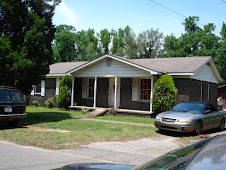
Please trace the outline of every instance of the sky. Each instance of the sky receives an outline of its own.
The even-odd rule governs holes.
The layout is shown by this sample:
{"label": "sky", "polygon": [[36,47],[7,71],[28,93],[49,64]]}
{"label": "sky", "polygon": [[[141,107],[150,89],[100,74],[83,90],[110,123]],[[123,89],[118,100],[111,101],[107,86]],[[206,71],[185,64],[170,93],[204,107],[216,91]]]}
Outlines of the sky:
{"label": "sky", "polygon": [[[208,23],[213,23],[216,25],[215,34],[219,36],[223,22],[226,22],[226,0],[62,0],[61,4],[56,8],[54,17],[53,18],[53,22],[56,26],[64,24],[74,26],[77,31],[83,30],[94,29],[96,33],[105,28],[111,31],[112,29],[117,30],[120,28],[124,28],[128,25],[130,26],[136,35],[151,28],[157,29],[165,35],[163,36],[173,34],[177,37],[184,33],[185,33],[183,24],[185,17],[194,16],[199,16],[200,20],[199,23],[201,28]],[[159,6],[155,3],[161,4]],[[169,11],[171,10],[176,12]]]}

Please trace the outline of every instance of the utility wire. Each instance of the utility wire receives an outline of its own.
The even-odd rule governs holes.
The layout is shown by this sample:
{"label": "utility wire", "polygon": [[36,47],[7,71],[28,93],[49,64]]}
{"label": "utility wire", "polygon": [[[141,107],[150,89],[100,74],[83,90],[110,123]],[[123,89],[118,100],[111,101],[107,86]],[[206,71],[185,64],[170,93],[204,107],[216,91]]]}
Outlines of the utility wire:
{"label": "utility wire", "polygon": [[[181,17],[188,18],[182,14],[179,13],[174,10],[171,9],[163,5],[158,3],[153,0],[148,0],[168,10],[172,12],[177,14],[178,15],[183,16]],[[196,23],[204,27],[204,25],[198,22]],[[216,32],[221,33],[215,30],[214,32]],[[225,1],[221,0],[222,1],[225,3],[226,3]]]}
{"label": "utility wire", "polygon": [[226,3],[226,1],[222,0],[221,1],[225,3]]}

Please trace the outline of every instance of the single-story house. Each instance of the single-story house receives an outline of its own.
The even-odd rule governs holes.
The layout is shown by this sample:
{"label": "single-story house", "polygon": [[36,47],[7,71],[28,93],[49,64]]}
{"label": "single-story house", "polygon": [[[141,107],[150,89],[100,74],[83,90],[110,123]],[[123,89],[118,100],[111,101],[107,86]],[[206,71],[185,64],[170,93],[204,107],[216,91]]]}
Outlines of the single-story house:
{"label": "single-story house", "polygon": [[219,96],[222,100],[223,98],[223,107],[226,108],[226,83],[225,85],[219,86],[218,89],[218,98]]}
{"label": "single-story house", "polygon": [[106,108],[113,107],[119,110],[130,110],[152,112],[152,101],[153,87],[156,81],[162,74],[167,73],[173,77],[175,85],[178,90],[177,103],[185,101],[197,100],[210,101],[216,104],[218,93],[218,88],[217,84],[222,80],[211,57],[192,57],[158,58],[132,59],[128,59],[113,55],[108,54],[91,61],[73,62],[63,62],[50,65],[50,69],[49,74],[47,74],[40,84],[34,86],[30,99],[31,101],[36,100],[42,105],[44,105],[44,101],[49,97],[56,99],[59,92],[59,84],[60,80],[64,75],[68,75],[72,77],[72,84],[71,107],[85,106],[94,108],[101,107]]}

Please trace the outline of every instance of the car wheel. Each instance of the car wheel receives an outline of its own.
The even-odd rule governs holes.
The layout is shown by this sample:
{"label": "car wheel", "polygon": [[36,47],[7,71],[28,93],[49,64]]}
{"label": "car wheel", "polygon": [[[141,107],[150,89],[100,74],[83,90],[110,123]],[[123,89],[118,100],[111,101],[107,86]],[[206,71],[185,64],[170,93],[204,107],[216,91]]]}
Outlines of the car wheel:
{"label": "car wheel", "polygon": [[195,125],[195,127],[193,133],[193,134],[197,136],[200,135],[201,135],[202,131],[202,125],[201,121],[198,121]]}
{"label": "car wheel", "polygon": [[222,118],[220,124],[220,126],[218,128],[219,131],[223,131],[225,128],[225,120],[226,119]]}

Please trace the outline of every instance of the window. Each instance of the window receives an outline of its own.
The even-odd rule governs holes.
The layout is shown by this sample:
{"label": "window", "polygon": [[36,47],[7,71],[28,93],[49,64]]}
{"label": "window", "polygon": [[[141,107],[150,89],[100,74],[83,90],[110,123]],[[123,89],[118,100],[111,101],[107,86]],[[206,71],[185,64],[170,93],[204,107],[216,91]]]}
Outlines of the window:
{"label": "window", "polygon": [[93,98],[94,96],[94,83],[95,79],[89,79],[89,81],[88,88],[89,86],[88,91],[88,96],[89,98]]}
{"label": "window", "polygon": [[150,100],[151,86],[151,79],[140,79],[140,100]]}
{"label": "window", "polygon": [[41,82],[36,85],[34,85],[34,93],[37,94],[41,94]]}

